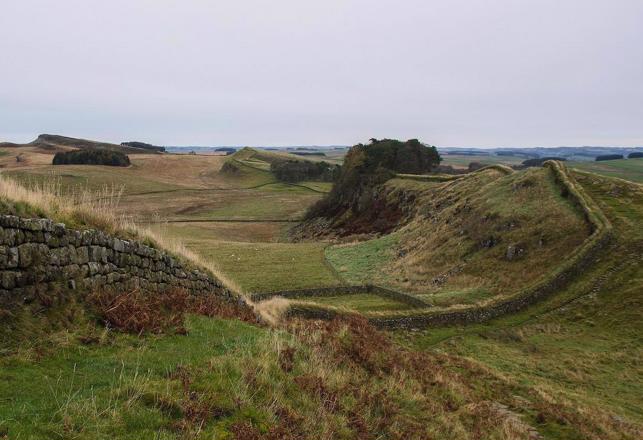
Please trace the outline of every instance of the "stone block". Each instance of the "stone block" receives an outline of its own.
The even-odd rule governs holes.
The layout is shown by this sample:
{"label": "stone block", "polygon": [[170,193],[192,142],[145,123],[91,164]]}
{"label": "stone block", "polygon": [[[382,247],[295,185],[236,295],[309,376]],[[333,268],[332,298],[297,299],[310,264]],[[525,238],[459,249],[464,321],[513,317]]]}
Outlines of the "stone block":
{"label": "stone block", "polygon": [[60,237],[64,236],[66,231],[66,227],[64,223],[56,223],[52,225],[52,231],[53,235]]}
{"label": "stone block", "polygon": [[123,240],[118,239],[114,239],[112,247],[113,249],[114,250],[118,252],[123,252],[125,248],[125,244],[124,244]]}
{"label": "stone block", "polygon": [[4,289],[13,289],[16,285],[16,273],[11,271],[3,271],[1,277],[1,284]]}
{"label": "stone block", "polygon": [[76,247],[77,259],[77,263],[80,264],[84,264],[88,262],[89,262],[89,248],[86,246]]}

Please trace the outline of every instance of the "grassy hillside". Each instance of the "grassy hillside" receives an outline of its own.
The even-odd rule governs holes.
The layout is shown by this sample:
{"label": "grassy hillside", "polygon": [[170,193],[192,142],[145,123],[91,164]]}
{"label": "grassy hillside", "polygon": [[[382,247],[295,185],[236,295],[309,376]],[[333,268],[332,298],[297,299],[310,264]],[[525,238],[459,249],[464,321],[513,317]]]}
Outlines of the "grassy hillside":
{"label": "grassy hillside", "polygon": [[580,210],[563,197],[551,171],[543,167],[506,175],[492,169],[447,182],[422,182],[398,179],[389,180],[380,190],[380,197],[391,201],[409,200],[407,224],[393,234],[356,244],[330,247],[326,252],[328,260],[350,282],[374,282],[417,294],[430,303],[438,305],[470,304],[515,291],[519,286],[529,284],[553,268],[588,237],[590,232]]}
{"label": "grassy hillside", "polygon": [[[640,186],[591,174],[579,173],[576,178],[604,211],[615,228],[615,240],[596,262],[591,271],[586,271],[568,287],[548,300],[521,313],[466,328],[447,328],[431,330],[412,335],[398,334],[404,341],[424,350],[441,350],[475,359],[509,378],[532,386],[534,390],[552,401],[588,407],[588,413],[610,425],[625,439],[626,421],[642,422],[641,397],[643,391],[640,380],[643,351],[639,337],[643,329],[643,234],[640,226],[643,215],[643,190]],[[553,438],[583,438],[563,423],[555,423],[542,433]]]}

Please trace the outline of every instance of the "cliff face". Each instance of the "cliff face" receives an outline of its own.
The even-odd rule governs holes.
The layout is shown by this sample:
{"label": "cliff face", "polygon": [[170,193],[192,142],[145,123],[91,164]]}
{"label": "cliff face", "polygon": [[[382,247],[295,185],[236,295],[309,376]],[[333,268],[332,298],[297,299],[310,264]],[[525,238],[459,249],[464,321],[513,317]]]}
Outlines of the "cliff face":
{"label": "cliff face", "polygon": [[89,290],[103,288],[122,290],[137,288],[152,293],[165,291],[171,288],[183,288],[194,294],[211,294],[232,298],[233,294],[211,275],[190,267],[168,254],[138,242],[123,240],[95,230],[82,231],[67,229],[64,224],[57,224],[47,219],[29,219],[0,214],[0,307],[8,305],[27,302],[51,289],[61,288]]}

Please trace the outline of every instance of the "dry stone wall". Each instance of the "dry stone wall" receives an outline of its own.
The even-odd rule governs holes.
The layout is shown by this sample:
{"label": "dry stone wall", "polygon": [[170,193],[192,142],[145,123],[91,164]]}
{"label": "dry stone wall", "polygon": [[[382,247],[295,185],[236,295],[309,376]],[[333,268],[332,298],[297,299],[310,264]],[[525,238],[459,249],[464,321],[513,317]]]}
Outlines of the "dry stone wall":
{"label": "dry stone wall", "polygon": [[173,288],[183,288],[194,294],[215,294],[231,298],[233,294],[216,279],[207,273],[191,268],[171,255],[136,241],[123,240],[97,230],[73,230],[47,219],[30,219],[7,215],[0,215],[0,303],[21,301],[26,302],[41,293],[55,287],[90,290],[104,288],[123,290],[138,288],[150,292],[161,292]]}
{"label": "dry stone wall", "polygon": [[414,308],[423,308],[430,307],[430,305],[417,297],[401,292],[374,285],[367,285],[339,286],[277,291],[261,293],[257,293],[250,295],[253,301],[258,302],[275,297],[280,297],[294,299],[299,298],[318,297],[344,295],[350,295],[368,293],[388,298],[408,305]]}

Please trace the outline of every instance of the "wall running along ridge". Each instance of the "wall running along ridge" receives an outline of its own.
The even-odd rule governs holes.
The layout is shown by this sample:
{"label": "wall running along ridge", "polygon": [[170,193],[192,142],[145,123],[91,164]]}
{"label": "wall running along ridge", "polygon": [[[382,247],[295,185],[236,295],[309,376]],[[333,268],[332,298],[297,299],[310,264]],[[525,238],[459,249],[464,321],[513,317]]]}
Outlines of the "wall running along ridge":
{"label": "wall running along ridge", "polygon": [[464,174],[456,174],[452,175],[446,174],[429,174],[425,175],[405,174],[396,174],[395,177],[406,180],[412,180],[430,182],[444,182],[461,179],[471,175],[489,170],[495,170],[506,175],[512,174],[514,170],[507,166],[500,164],[495,164],[480,168],[477,170]]}
{"label": "wall running along ridge", "polygon": [[232,299],[235,295],[208,273],[189,267],[171,255],[135,241],[122,240],[97,230],[85,230],[81,231],[68,229],[61,223],[55,223],[48,219],[29,219],[0,214],[0,305],[30,302],[38,295],[57,288],[92,290],[103,288],[118,290],[139,289],[153,293],[165,291],[172,288],[182,288],[193,294],[213,294]]}
{"label": "wall running along ridge", "polygon": [[[482,322],[507,314],[519,311],[545,298],[565,286],[593,262],[611,240],[613,235],[612,225],[598,206],[569,174],[565,165],[558,161],[547,161],[543,165],[551,170],[557,183],[566,197],[582,210],[586,220],[591,225],[592,234],[582,245],[569,255],[563,263],[542,279],[506,298],[483,306],[475,306],[451,311],[430,309],[407,311],[396,311],[364,314],[373,324],[381,328],[418,328]],[[337,308],[297,303],[290,307],[288,314],[317,319],[329,319],[341,312]]]}

